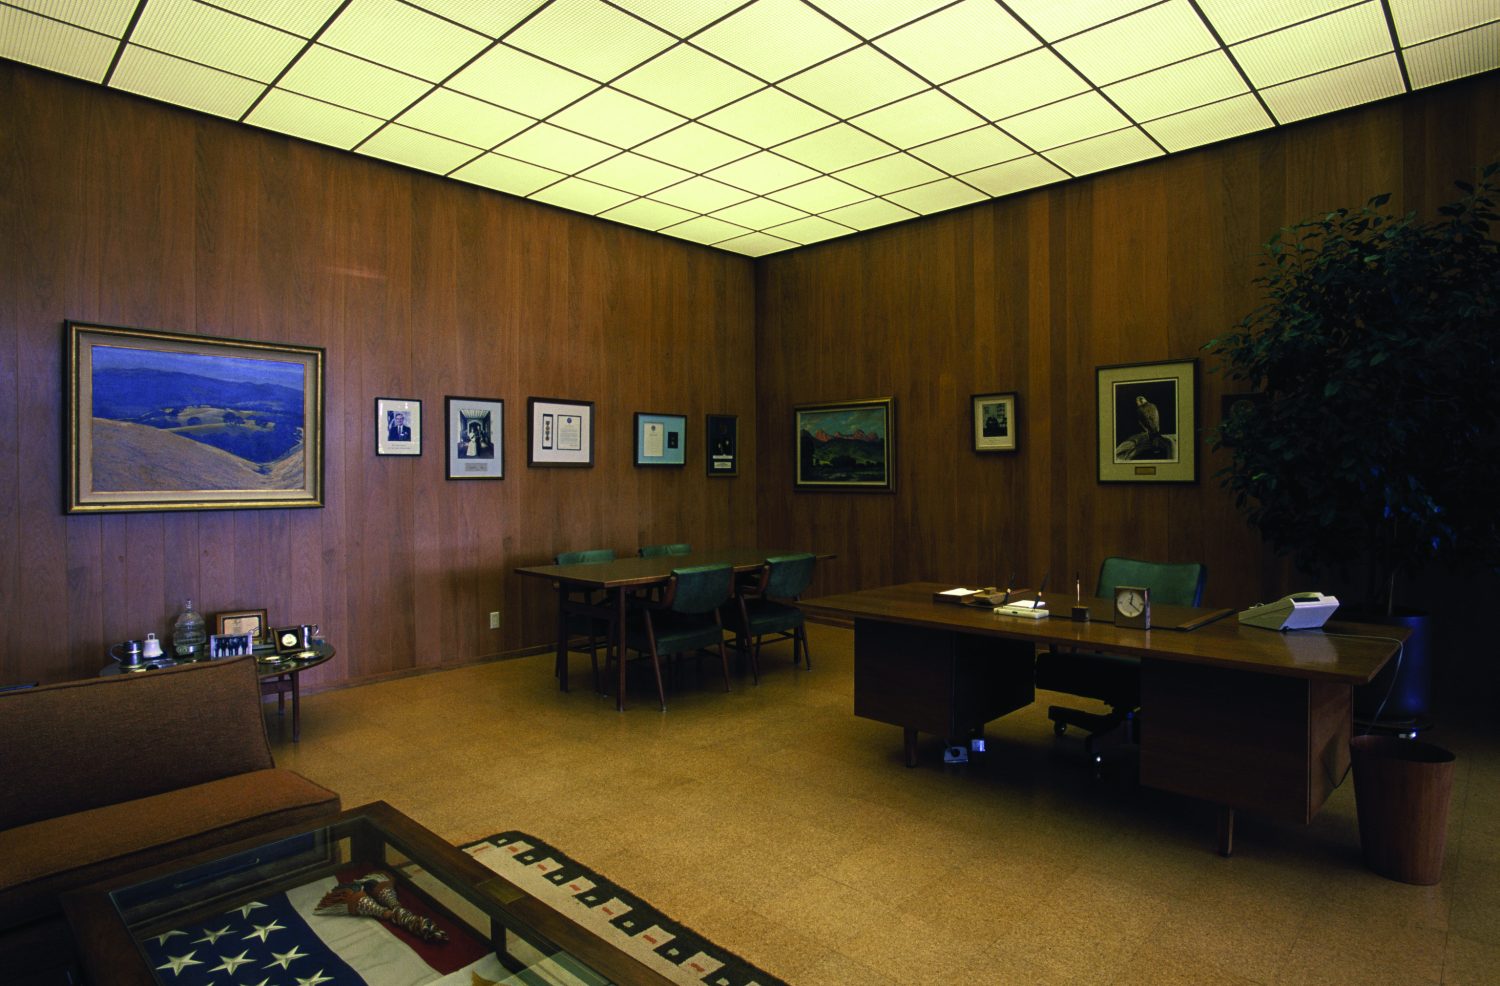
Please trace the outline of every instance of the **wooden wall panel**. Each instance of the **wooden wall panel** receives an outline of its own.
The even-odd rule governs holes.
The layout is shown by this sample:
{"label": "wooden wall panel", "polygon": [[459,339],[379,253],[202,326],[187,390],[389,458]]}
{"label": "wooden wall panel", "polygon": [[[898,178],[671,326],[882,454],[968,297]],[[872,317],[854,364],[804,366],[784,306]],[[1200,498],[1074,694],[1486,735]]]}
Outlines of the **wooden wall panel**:
{"label": "wooden wall panel", "polygon": [[[1110,363],[1191,358],[1260,302],[1253,285],[1259,246],[1281,225],[1390,190],[1398,208],[1430,209],[1454,196],[1451,181],[1500,156],[1500,76],[1493,73],[1432,91],[949,214],[763,259],[757,264],[761,540],[812,545],[840,556],[820,571],[815,592],[926,578],[969,584],[1003,583],[1012,572],[1029,585],[1049,571],[1055,586],[1082,572],[1086,587],[1110,553],[1208,562],[1210,603],[1238,606],[1304,587],[1303,580],[1265,550],[1213,476],[1224,461],[1200,443],[1199,483],[1188,486],[1101,484],[1096,480],[1095,367]],[[895,495],[795,493],[792,484],[791,408],[799,403],[886,395],[897,398],[897,490]],[[975,455],[967,419],[971,393],[1020,390],[1019,453]],[[1225,382],[1200,363],[1198,410],[1204,427],[1217,423]]]}
{"label": "wooden wall panel", "polygon": [[[756,540],[753,262],[161,105],[0,61],[0,188],[0,411],[24,426],[0,430],[0,682],[60,679],[97,674],[109,643],[169,628],[184,597],[204,612],[265,606],[273,623],[320,622],[340,656],[308,676],[322,686],[517,651],[549,640],[554,614],[550,591],[511,574],[517,565],[547,561],[561,549],[607,546],[629,554],[645,539],[727,547]],[[327,348],[325,505],[323,509],[82,516],[63,515],[63,322],[68,318]],[[505,480],[453,482],[444,478],[444,396],[504,398]],[[526,468],[526,397],[564,396],[597,402],[596,465],[592,470]],[[688,466],[643,471],[633,466],[633,413],[641,409],[688,414]],[[382,396],[422,399],[424,454],[417,458],[374,455],[374,401]],[[739,414],[743,445],[740,478],[708,480],[703,460],[703,415]],[[488,630],[488,612],[499,610],[501,629]]]}

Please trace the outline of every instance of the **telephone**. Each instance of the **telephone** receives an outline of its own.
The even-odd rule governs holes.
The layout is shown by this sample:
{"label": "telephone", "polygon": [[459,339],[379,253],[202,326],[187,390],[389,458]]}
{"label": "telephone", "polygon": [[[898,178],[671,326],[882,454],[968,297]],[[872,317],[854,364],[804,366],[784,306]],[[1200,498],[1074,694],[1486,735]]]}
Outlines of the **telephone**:
{"label": "telephone", "polygon": [[1274,602],[1254,606],[1239,613],[1238,620],[1242,624],[1280,631],[1319,628],[1330,618],[1339,605],[1338,598],[1313,591],[1290,594]]}

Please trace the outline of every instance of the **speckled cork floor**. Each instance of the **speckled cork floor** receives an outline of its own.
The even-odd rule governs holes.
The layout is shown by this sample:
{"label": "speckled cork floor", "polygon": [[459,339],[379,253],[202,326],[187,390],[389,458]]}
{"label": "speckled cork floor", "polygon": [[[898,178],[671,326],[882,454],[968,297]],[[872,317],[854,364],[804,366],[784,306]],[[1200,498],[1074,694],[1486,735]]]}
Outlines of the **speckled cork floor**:
{"label": "speckled cork floor", "polygon": [[728,694],[714,664],[686,662],[668,693],[669,711],[658,712],[649,671],[631,681],[632,708],[622,714],[590,688],[587,656],[572,656],[573,692],[557,691],[550,653],[304,696],[300,744],[268,714],[277,760],[340,792],[346,807],[384,799],[455,844],[516,828],[543,838],[727,949],[799,986],[992,983],[1061,984],[1475,984],[1500,982],[1500,743],[1490,717],[1475,716],[1473,727],[1444,719],[1427,738],[1458,754],[1443,883],[1409,887],[1372,874],[1360,860],[1352,780],[1346,780],[1311,826],[1287,826],[1240,814],[1232,859],[1214,854],[1214,811],[1207,805],[1140,788],[1119,768],[1096,780],[1075,738],[1056,738],[1044,713],[1052,694],[988,727],[989,750],[964,766],[943,765],[939,739],[923,736],[920,767],[903,767],[901,730],[852,715],[852,633],[812,624],[813,671],[792,668],[788,643],[765,648],[760,686],[738,673]]}

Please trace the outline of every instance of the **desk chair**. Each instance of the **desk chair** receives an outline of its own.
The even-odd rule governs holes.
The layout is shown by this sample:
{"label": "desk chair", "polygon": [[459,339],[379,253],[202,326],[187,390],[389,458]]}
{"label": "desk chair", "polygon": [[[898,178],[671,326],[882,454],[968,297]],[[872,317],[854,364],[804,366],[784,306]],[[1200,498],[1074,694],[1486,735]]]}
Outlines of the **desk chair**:
{"label": "desk chair", "polygon": [[675,544],[665,544],[642,546],[638,553],[641,558],[668,556],[679,556],[691,554],[691,545],[686,543],[677,543]]}
{"label": "desk chair", "polygon": [[[1118,734],[1126,743],[1135,743],[1136,714],[1140,704],[1140,658],[1106,653],[1056,649],[1039,652],[1036,664],[1035,687],[1100,700],[1111,707],[1106,715],[1060,706],[1049,706],[1048,714],[1058,735],[1064,735],[1069,725],[1087,731],[1084,748],[1096,764],[1103,761],[1099,748],[1104,737]],[[1152,602],[1166,605],[1199,606],[1206,581],[1206,566],[1196,563],[1160,563],[1110,556],[1101,565],[1095,596],[1112,600],[1117,585],[1149,587]]]}
{"label": "desk chair", "polygon": [[[597,647],[602,643],[608,643],[613,622],[613,611],[606,594],[582,590],[563,592],[559,589],[558,640],[563,644],[562,655],[571,651],[586,652],[590,655],[596,693],[602,691],[597,658]],[[560,566],[613,561],[616,553],[609,548],[558,553],[553,562]],[[561,678],[562,670],[560,665],[555,668],[555,675]],[[575,643],[575,638],[582,638],[582,643]]]}
{"label": "desk chair", "polygon": [[724,646],[720,607],[730,598],[733,588],[733,569],[728,563],[674,569],[670,581],[658,598],[636,596],[632,607],[642,615],[638,626],[628,619],[624,640],[625,647],[650,656],[662,711],[666,710],[660,658],[664,654],[669,656],[717,647],[723,669],[725,690],[730,690],[727,654]]}
{"label": "desk chair", "polygon": [[743,641],[742,648],[749,651],[754,680],[758,685],[759,653],[764,636],[793,640],[793,659],[794,667],[802,660],[810,670],[804,615],[800,608],[780,600],[796,600],[807,589],[813,574],[815,556],[809,553],[767,557],[765,565],[748,579],[743,579],[736,587],[732,618],[738,625]]}

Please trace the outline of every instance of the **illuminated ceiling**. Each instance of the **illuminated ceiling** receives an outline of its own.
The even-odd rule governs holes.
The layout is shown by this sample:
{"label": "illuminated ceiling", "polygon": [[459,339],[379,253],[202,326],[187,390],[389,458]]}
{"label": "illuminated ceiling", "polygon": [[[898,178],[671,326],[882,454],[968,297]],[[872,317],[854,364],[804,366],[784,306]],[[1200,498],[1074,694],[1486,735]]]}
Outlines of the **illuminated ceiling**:
{"label": "illuminated ceiling", "polygon": [[1500,0],[549,0],[0,0],[0,57],[555,206],[751,256],[759,256],[1169,154],[1500,67]]}

